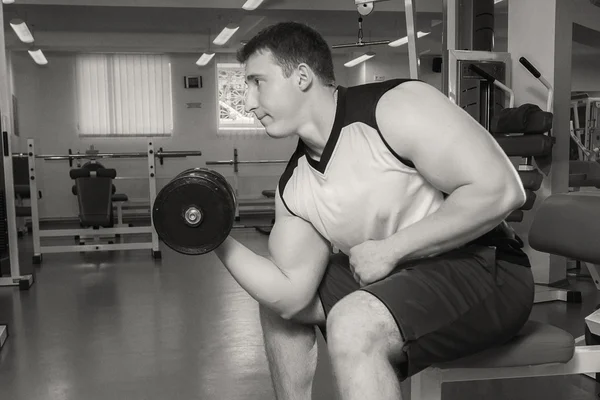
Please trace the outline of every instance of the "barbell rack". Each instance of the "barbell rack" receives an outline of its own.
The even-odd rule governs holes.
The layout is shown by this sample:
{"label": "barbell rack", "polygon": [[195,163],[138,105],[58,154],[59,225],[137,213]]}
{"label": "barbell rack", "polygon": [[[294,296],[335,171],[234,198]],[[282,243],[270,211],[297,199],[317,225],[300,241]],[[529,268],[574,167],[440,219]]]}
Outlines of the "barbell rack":
{"label": "barbell rack", "polygon": [[[133,227],[121,226],[94,230],[90,228],[74,229],[60,229],[44,230],[40,229],[38,197],[33,193],[38,193],[37,182],[36,160],[41,159],[47,161],[68,161],[71,166],[74,160],[85,159],[91,160],[113,158],[146,158],[148,163],[146,177],[149,181],[149,203],[151,208],[157,195],[156,182],[157,178],[155,165],[157,157],[162,162],[164,158],[179,158],[202,155],[202,151],[166,151],[161,148],[156,151],[152,141],[148,141],[147,152],[101,153],[71,154],[36,154],[34,139],[27,139],[27,153],[13,153],[12,157],[28,158],[29,183],[31,196],[31,212],[34,254],[33,259],[34,264],[42,263],[43,253],[58,253],[69,252],[130,250],[139,249],[150,249],[154,258],[162,258],[159,246],[159,239],[153,224],[152,215],[150,211],[150,225]],[[146,242],[124,243],[98,243],[81,245],[41,246],[41,237],[86,237],[93,236],[97,238],[103,235],[123,235],[125,234],[151,234],[151,240]]]}

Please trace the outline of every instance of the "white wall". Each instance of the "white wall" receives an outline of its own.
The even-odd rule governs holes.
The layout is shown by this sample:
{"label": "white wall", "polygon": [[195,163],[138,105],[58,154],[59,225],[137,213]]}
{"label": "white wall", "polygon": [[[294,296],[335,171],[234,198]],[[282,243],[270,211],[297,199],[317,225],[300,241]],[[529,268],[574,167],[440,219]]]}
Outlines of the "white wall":
{"label": "white wall", "polygon": [[[382,53],[384,54],[378,54],[373,58],[352,68],[348,68],[348,80],[350,85],[356,85],[364,83],[371,83],[380,80],[387,80],[399,78],[410,78],[410,72],[408,60],[408,56],[404,54]],[[433,72],[432,70],[433,56],[421,57],[419,79],[441,90],[442,78],[442,74]],[[360,55],[360,53],[356,53],[352,57]],[[346,57],[347,61],[351,57]]]}
{"label": "white wall", "polygon": [[[200,69],[195,65],[197,54],[172,54],[174,124],[173,137],[152,139],[156,148],[162,147],[166,150],[201,150],[204,156],[184,159],[168,159],[163,167],[157,166],[158,185],[159,189],[172,177],[186,168],[205,165],[207,160],[228,160],[233,158],[233,149],[237,148],[241,160],[270,159],[288,159],[297,144],[295,139],[274,140],[267,137],[217,136],[216,129],[215,63]],[[19,106],[18,119],[21,135],[20,145],[14,146],[14,151],[25,151],[27,137],[35,139],[37,154],[67,154],[69,148],[75,153],[84,152],[92,145],[101,152],[145,151],[148,138],[82,138],[76,132],[74,69],[74,53],[46,53],[50,63],[44,67],[38,67],[26,53],[12,53],[12,68],[14,72],[14,84]],[[71,193],[72,180],[68,177],[70,167],[67,162],[37,160],[38,188],[44,193],[40,208],[40,218],[60,218],[76,216],[78,211],[76,199]],[[239,194],[260,196],[262,189],[274,188],[285,165],[257,166],[245,166],[240,170]],[[108,159],[99,161],[106,166],[116,168],[119,176],[143,176],[147,173],[145,159]],[[147,198],[147,180],[116,182],[118,192],[126,193],[130,198]],[[334,63],[338,84],[346,86],[363,82],[354,78],[355,70],[343,67],[345,57],[335,56]],[[376,68],[387,71],[396,70],[397,66],[407,64],[400,57],[377,60]],[[195,90],[183,89],[183,77],[187,75],[202,75],[204,88]],[[228,166],[211,166],[233,181],[232,168]],[[184,105],[189,102],[202,102],[202,109],[189,109]],[[385,66],[386,61],[394,64]],[[402,76],[400,67],[397,72]],[[232,59],[221,57],[225,61]]]}

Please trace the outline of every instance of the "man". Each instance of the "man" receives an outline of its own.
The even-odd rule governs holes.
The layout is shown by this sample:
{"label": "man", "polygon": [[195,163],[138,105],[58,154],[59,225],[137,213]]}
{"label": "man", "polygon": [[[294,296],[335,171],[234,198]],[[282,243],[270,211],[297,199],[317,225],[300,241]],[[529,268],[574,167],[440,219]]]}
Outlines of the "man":
{"label": "man", "polygon": [[[528,319],[533,303],[534,287],[529,262],[518,240],[502,220],[525,202],[525,194],[517,172],[490,134],[466,113],[432,87],[420,81],[397,80],[348,88],[336,86],[329,46],[318,33],[303,24],[283,23],[264,29],[241,49],[237,58],[245,65],[248,88],[246,106],[263,124],[269,137],[299,136],[299,144],[279,182],[276,193],[276,222],[269,239],[270,258],[260,257],[230,237],[215,251],[236,280],[260,305],[260,318],[277,399],[310,399],[316,360],[315,325],[324,332],[340,399],[400,399],[399,382],[433,364],[460,358],[502,343],[514,336]],[[331,256],[331,245],[341,251]]]}

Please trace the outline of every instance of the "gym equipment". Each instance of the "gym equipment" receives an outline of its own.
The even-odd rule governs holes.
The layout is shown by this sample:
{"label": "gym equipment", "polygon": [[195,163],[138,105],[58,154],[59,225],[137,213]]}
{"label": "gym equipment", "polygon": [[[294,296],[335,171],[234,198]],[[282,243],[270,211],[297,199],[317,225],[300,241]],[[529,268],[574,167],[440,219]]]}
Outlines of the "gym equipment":
{"label": "gym equipment", "polygon": [[[600,372],[600,347],[587,344],[584,336],[574,339],[570,333],[551,325],[535,321],[528,321],[519,333],[511,340],[505,344],[456,361],[433,366],[412,377],[411,382],[412,400],[442,400],[442,383],[453,382],[583,374],[594,374]],[[600,248],[595,240],[600,234],[600,226],[589,222],[600,218],[600,196],[586,195],[579,193],[564,193],[550,196],[543,202],[534,218],[529,235],[529,242],[534,249],[556,255],[575,258],[600,269]],[[600,311],[596,311],[586,318],[587,328],[595,335],[600,335]]]}
{"label": "gym equipment", "polygon": [[[21,290],[28,290],[34,283],[34,274],[22,274],[20,265],[18,243],[17,220],[15,201],[15,192],[13,172],[13,158],[11,154],[11,136],[8,130],[8,125],[4,123],[8,120],[7,115],[0,115],[0,131],[2,135],[2,159],[1,168],[4,175],[4,192],[5,214],[2,219],[6,226],[5,233],[8,239],[8,261],[10,265],[10,276],[6,277],[0,276],[0,287],[17,286]],[[30,193],[39,193],[36,191]]]}
{"label": "gym equipment", "polygon": [[0,350],[2,349],[8,337],[8,327],[5,325],[0,325]]}
{"label": "gym equipment", "polygon": [[152,218],[157,234],[166,245],[177,252],[188,255],[196,255],[208,253],[216,248],[227,238],[234,224],[236,204],[236,197],[234,191],[225,178],[216,172],[205,168],[194,168],[182,172],[163,188],[158,194],[152,208]]}
{"label": "gym equipment", "polygon": [[[596,97],[591,97],[586,93],[579,93],[571,95],[571,117],[572,115],[574,133],[583,136],[580,140],[582,145],[580,149],[584,152],[592,153],[597,159],[600,154],[600,136],[597,131],[600,114],[600,98]],[[585,160],[585,156],[590,156],[580,152],[579,160]],[[584,122],[583,128],[581,125],[582,118]]]}
{"label": "gym equipment", "polygon": [[287,164],[290,160],[239,160],[238,150],[234,148],[233,160],[207,161],[206,166],[218,166],[229,165],[233,166],[233,187],[237,200],[237,204],[235,212],[236,221],[239,221],[240,217],[240,207],[242,211],[261,212],[261,213],[266,211],[270,213],[274,213],[274,199],[268,196],[264,199],[257,199],[253,197],[245,197],[239,196],[239,173],[240,165],[253,165],[276,164]]}
{"label": "gym equipment", "polygon": [[111,227],[113,224],[112,205],[111,196],[112,198],[113,180],[116,176],[116,169],[106,169],[102,164],[96,163],[92,164],[88,163],[81,168],[70,170],[70,177],[76,181],[73,190],[78,199],[80,224],[84,227]]}
{"label": "gym equipment", "polygon": [[[17,220],[17,224],[18,236],[20,237],[28,232],[26,219],[31,218],[31,207],[28,205],[31,195],[29,187],[29,176],[27,159],[13,158],[13,173],[15,197],[15,208]],[[41,192],[37,195],[41,198]]]}
{"label": "gym equipment", "polygon": [[[597,132],[597,119],[600,114],[600,98],[591,98],[586,94],[580,94],[572,96],[571,103],[572,108],[570,126],[570,133],[572,141],[575,145],[577,150],[577,155],[573,158],[573,153],[569,165],[569,187],[573,190],[578,190],[583,187],[593,187],[600,188],[600,165],[598,162],[600,158],[600,138]],[[585,127],[580,128],[580,118],[585,118]],[[571,146],[572,154],[575,147]]]}
{"label": "gym equipment", "polygon": [[[61,229],[49,230],[40,228],[38,201],[34,195],[31,201],[31,209],[34,253],[33,258],[33,264],[41,264],[44,253],[81,252],[90,252],[124,250],[150,249],[154,259],[161,259],[158,236],[151,221],[150,225],[133,227],[121,226],[106,228],[100,228],[102,234],[111,235],[128,235],[148,234],[152,237],[148,241],[100,244],[70,245],[41,245],[41,238],[58,237],[84,237],[92,232],[97,235],[93,229]],[[68,155],[36,155],[34,139],[27,139],[27,153],[16,153],[11,156],[15,158],[28,158],[29,181],[30,193],[38,193],[37,186],[36,160],[53,161],[68,161],[71,166],[75,160],[89,160],[119,158],[135,159],[139,158],[147,160],[147,175],[143,178],[148,180],[150,205],[152,205],[156,196],[156,159],[163,163],[165,158],[177,158],[195,156],[202,156],[202,151],[165,151],[161,148],[156,151],[152,140],[148,141],[147,152],[105,153],[95,152],[91,154],[72,154],[71,150]]]}

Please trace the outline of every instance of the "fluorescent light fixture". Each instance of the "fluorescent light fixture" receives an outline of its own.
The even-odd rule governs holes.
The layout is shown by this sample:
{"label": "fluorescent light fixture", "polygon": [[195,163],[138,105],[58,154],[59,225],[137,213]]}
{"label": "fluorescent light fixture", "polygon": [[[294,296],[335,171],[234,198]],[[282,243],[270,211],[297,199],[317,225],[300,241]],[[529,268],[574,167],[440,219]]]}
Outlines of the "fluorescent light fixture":
{"label": "fluorescent light fixture", "polygon": [[370,59],[375,56],[375,52],[368,52],[344,64],[344,66],[349,68],[357,65]]}
{"label": "fluorescent light fixture", "polygon": [[240,27],[235,25],[230,24],[222,30],[219,34],[212,42],[216,45],[222,45],[226,44],[237,31]]}
{"label": "fluorescent light fixture", "polygon": [[37,64],[41,65],[45,65],[49,63],[48,62],[42,51],[38,48],[34,49],[31,49],[28,51],[31,56]]}
{"label": "fluorescent light fixture", "polygon": [[[392,47],[398,47],[404,45],[408,43],[408,36],[407,36],[391,42],[388,45]],[[417,38],[420,38],[426,36],[430,34],[430,32],[426,32],[418,31],[417,34]]]}
{"label": "fluorescent light fixture", "polygon": [[3,4],[12,4],[16,1],[14,0],[2,0]]}
{"label": "fluorescent light fixture", "polygon": [[13,29],[21,41],[25,43],[34,43],[34,38],[26,24],[22,19],[14,19],[10,21],[10,24]]}
{"label": "fluorescent light fixture", "polygon": [[245,10],[250,11],[254,10],[260,6],[262,4],[263,0],[247,0],[243,6],[241,7]]}
{"label": "fluorescent light fixture", "polygon": [[494,4],[497,4],[504,1],[505,0],[494,0]]}
{"label": "fluorescent light fixture", "polygon": [[196,64],[199,66],[204,66],[208,64],[215,55],[215,53],[203,53],[201,57],[197,60]]}

